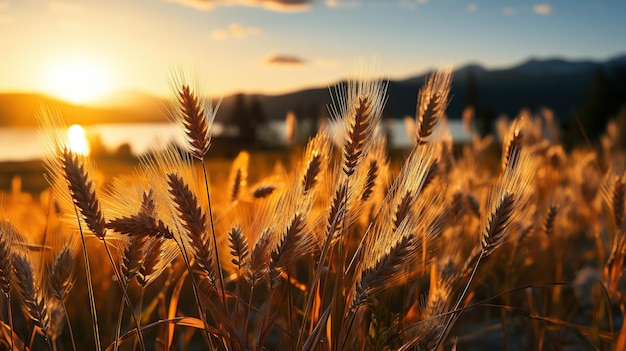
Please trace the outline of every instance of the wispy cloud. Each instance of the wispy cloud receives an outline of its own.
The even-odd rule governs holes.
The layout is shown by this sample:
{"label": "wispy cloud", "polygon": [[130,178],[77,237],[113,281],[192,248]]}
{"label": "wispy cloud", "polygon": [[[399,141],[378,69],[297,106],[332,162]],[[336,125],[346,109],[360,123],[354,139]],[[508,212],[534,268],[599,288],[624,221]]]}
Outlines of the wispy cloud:
{"label": "wispy cloud", "polygon": [[163,1],[177,3],[197,9],[202,10],[207,10],[219,6],[247,6],[262,7],[270,10],[282,12],[295,12],[308,10],[314,0],[165,0]]}
{"label": "wispy cloud", "polygon": [[226,28],[222,28],[214,30],[211,34],[212,39],[217,40],[225,40],[233,38],[244,38],[250,36],[257,36],[262,34],[262,29],[255,27],[250,27],[242,25],[239,23],[232,23]]}
{"label": "wispy cloud", "polygon": [[472,3],[468,3],[466,9],[467,7],[467,11],[472,12],[476,12],[478,8],[477,4],[473,2]]}
{"label": "wispy cloud", "polygon": [[553,10],[551,5],[546,3],[542,3],[544,4],[537,4],[533,6],[533,12],[540,15],[547,15],[551,14]]}
{"label": "wispy cloud", "polygon": [[278,53],[274,53],[267,56],[264,60],[265,63],[271,65],[281,65],[296,66],[305,64],[306,62],[305,60],[297,56],[293,55]]}

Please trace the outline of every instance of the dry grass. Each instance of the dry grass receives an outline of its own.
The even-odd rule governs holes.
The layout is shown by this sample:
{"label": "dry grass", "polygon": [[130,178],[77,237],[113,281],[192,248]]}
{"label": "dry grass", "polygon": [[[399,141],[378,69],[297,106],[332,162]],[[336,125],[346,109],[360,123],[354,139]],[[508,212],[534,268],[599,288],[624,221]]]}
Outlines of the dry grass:
{"label": "dry grass", "polygon": [[[386,83],[374,76],[360,76],[337,88],[332,113],[338,136],[321,129],[286,167],[277,166],[272,174],[258,174],[254,153],[243,152],[219,175],[209,174],[204,158],[211,146],[210,128],[217,112],[200,86],[178,70],[172,77],[173,100],[168,114],[180,124],[188,142],[186,152],[168,148],[144,157],[136,172],[103,184],[92,161],[69,150],[60,134],[64,127],[61,116],[44,108],[41,119],[51,154],[45,161],[51,186],[40,204],[9,196],[0,229],[0,283],[7,312],[0,323],[1,348],[38,349],[176,350],[189,349],[250,350],[432,350],[523,347],[537,350],[573,345],[586,349],[620,349],[626,345],[626,328],[621,315],[626,308],[623,266],[626,256],[624,151],[611,144],[619,141],[614,132],[604,139],[604,153],[583,148],[568,153],[559,145],[557,129],[549,112],[536,117],[525,111],[514,121],[499,121],[501,147],[497,147],[494,136],[480,137],[456,152],[447,132],[445,111],[449,100],[451,73],[447,70],[435,73],[418,92],[413,147],[400,159],[389,160],[379,121],[387,98]],[[33,222],[20,214],[27,207]],[[12,312],[21,305],[24,316]],[[464,121],[471,130],[471,115]]]}

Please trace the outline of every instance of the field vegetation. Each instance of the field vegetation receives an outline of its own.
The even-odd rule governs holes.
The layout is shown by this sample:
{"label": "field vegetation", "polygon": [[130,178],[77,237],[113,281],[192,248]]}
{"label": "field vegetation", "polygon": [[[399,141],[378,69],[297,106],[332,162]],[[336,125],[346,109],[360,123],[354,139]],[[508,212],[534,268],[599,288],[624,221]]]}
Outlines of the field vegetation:
{"label": "field vegetation", "polygon": [[[416,116],[410,123],[415,145],[403,155],[390,159],[379,123],[387,96],[385,81],[362,74],[333,90],[332,121],[301,148],[295,148],[281,160],[255,159],[256,153],[241,152],[232,162],[216,164],[206,158],[211,152],[211,125],[218,110],[193,78],[178,71],[172,79],[173,97],[169,111],[188,141],[183,150],[172,146],[143,156],[135,170],[106,181],[102,174],[110,171],[67,146],[63,117],[57,111],[42,109],[40,117],[50,155],[44,160],[49,187],[35,200],[16,190],[4,196],[0,233],[0,307],[0,348],[12,350],[417,350],[483,349],[582,350],[626,349],[626,334],[623,265],[626,254],[626,159],[616,123],[608,126],[600,148],[581,147],[566,151],[560,143],[558,127],[548,110],[536,116],[525,110],[512,121],[500,120],[497,135],[480,136],[475,132],[472,144],[456,147],[447,130],[445,110],[450,100],[451,72],[446,69],[432,74],[417,94]],[[469,131],[475,124],[469,111],[464,117]]]}

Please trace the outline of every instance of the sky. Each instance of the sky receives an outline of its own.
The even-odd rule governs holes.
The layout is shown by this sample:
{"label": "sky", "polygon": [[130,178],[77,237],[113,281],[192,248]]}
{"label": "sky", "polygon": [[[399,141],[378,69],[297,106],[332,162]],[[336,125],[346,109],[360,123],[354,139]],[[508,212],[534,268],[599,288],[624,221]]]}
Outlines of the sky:
{"label": "sky", "polygon": [[44,92],[80,102],[117,90],[135,90],[161,96],[169,95],[168,78],[174,66],[194,67],[212,95],[226,95],[236,92],[278,94],[309,87],[327,86],[347,76],[359,58],[377,57],[379,74],[391,79],[404,79],[438,67],[477,63],[489,68],[510,67],[531,58],[553,58],[605,60],[626,53],[626,0],[240,0],[0,0],[0,92]]}

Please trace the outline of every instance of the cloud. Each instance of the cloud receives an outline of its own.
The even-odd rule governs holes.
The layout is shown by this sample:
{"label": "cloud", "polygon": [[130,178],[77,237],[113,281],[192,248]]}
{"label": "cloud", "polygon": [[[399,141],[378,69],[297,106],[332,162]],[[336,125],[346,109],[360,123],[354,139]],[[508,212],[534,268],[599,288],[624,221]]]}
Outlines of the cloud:
{"label": "cloud", "polygon": [[262,7],[270,10],[282,12],[294,12],[305,11],[309,9],[314,0],[165,0],[163,1],[177,3],[197,9],[202,10],[207,10],[219,6],[241,6]]}
{"label": "cloud", "polygon": [[549,15],[552,11],[553,10],[551,5],[549,4],[544,3],[542,4],[537,4],[533,6],[533,12],[540,15]]}
{"label": "cloud", "polygon": [[508,16],[513,15],[517,12],[516,11],[514,8],[510,7],[507,6],[502,9],[503,14]]}
{"label": "cloud", "polygon": [[472,2],[473,3],[468,3],[467,7],[467,11],[472,12],[473,12],[477,11],[478,7],[477,4]]}
{"label": "cloud", "polygon": [[247,27],[235,22],[230,24],[227,28],[222,28],[214,30],[211,34],[211,37],[215,40],[226,40],[232,38],[242,38],[250,36],[256,36],[262,34],[262,29],[255,27]]}
{"label": "cloud", "polygon": [[420,4],[425,4],[429,2],[429,0],[417,0],[417,3]]}
{"label": "cloud", "polygon": [[274,53],[276,54],[271,54],[266,57],[264,61],[266,64],[275,65],[287,65],[291,66],[296,65],[302,65],[307,62],[303,59],[293,55]]}
{"label": "cloud", "polygon": [[11,3],[7,1],[0,1],[0,11],[6,11],[10,9],[11,5]]}

